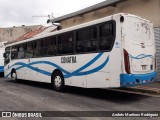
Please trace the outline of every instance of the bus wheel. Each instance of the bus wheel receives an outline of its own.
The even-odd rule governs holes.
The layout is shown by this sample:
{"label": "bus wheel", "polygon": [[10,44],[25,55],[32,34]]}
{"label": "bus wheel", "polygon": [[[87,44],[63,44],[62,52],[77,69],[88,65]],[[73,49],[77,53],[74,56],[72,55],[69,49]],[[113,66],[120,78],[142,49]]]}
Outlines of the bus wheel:
{"label": "bus wheel", "polygon": [[17,78],[17,74],[15,70],[13,70],[11,74],[12,81],[13,80],[16,82],[18,82]]}
{"label": "bus wheel", "polygon": [[64,83],[64,79],[63,74],[59,71],[55,71],[57,72],[53,73],[52,80],[52,84],[55,90],[59,92],[64,90],[64,86],[65,88]]}

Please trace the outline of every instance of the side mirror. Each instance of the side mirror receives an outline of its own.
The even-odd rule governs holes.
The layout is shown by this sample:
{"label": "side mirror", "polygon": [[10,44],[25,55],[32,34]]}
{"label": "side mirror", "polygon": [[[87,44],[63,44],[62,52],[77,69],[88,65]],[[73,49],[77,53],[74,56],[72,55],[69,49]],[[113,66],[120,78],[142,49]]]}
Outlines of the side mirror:
{"label": "side mirror", "polygon": [[6,58],[7,57],[6,53],[3,53],[3,57]]}

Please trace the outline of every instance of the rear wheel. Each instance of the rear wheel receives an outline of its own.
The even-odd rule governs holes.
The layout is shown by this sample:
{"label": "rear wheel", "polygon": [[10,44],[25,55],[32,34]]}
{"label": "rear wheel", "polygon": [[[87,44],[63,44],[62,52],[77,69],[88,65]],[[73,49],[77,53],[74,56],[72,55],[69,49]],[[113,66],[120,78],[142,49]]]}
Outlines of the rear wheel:
{"label": "rear wheel", "polygon": [[17,75],[16,71],[14,69],[11,74],[12,81],[13,80],[16,82],[18,82]]}
{"label": "rear wheel", "polygon": [[52,80],[52,84],[55,90],[61,92],[59,91],[63,91],[65,86],[64,83],[64,79],[63,74],[59,71],[55,71],[57,72],[53,73]]}

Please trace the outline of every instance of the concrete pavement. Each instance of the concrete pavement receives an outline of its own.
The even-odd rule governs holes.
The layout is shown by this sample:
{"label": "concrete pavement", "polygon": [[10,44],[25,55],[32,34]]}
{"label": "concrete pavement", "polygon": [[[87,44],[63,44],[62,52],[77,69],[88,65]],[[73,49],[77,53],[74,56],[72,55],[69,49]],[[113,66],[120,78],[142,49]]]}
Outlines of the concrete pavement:
{"label": "concrete pavement", "polygon": [[144,93],[149,94],[160,95],[160,81],[158,81],[148,84],[140,85],[132,87],[126,88],[121,88],[121,90],[124,90],[134,92],[138,92],[142,93],[146,94]]}

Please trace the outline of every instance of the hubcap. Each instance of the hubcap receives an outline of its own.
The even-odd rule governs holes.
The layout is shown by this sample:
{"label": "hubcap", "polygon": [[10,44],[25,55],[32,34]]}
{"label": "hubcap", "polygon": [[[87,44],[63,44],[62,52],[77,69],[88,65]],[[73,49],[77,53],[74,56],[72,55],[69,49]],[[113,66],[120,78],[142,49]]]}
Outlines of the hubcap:
{"label": "hubcap", "polygon": [[60,76],[56,76],[55,79],[55,85],[56,87],[60,87],[61,85],[61,81],[62,81]]}
{"label": "hubcap", "polygon": [[15,80],[16,80],[16,73],[13,73],[12,75],[12,79]]}

